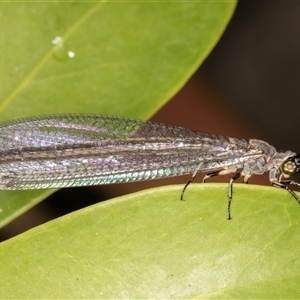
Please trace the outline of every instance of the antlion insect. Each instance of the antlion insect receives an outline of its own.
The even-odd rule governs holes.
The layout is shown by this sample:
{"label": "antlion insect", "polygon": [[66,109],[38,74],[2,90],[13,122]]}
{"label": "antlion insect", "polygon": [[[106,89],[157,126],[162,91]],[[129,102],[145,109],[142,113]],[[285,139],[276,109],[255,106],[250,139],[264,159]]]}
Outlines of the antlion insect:
{"label": "antlion insect", "polygon": [[179,127],[150,122],[111,116],[95,115],[65,114],[23,119],[7,122],[0,124],[0,189],[7,190],[17,190],[57,188],[94,185],[149,180],[187,174],[193,174],[181,193],[181,200],[187,187],[192,182],[198,172],[208,172],[202,182],[213,176],[235,173],[229,183],[228,218],[231,219],[230,209],[231,203],[233,182],[242,176],[245,183],[254,174],[262,174],[269,171],[269,180],[273,186],[284,188],[298,201],[297,195],[290,189],[289,185],[300,186],[300,184],[289,179],[290,175],[300,171],[300,155],[291,151],[277,152],[275,148],[264,141],[252,139],[248,142],[235,138],[196,131]]}

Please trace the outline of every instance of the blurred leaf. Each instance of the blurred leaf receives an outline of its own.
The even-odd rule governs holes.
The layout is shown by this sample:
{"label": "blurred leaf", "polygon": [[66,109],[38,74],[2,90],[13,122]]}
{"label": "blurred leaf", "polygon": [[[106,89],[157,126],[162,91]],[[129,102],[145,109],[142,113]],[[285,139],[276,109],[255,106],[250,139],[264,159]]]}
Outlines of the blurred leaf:
{"label": "blurred leaf", "polygon": [[32,207],[53,193],[56,190],[46,190],[42,191],[34,190],[30,190],[28,191],[19,191],[15,192],[9,191],[1,191],[0,206],[0,228],[8,223],[13,220],[21,214],[25,212]]}
{"label": "blurred leaf", "polygon": [[[69,112],[83,112],[109,114],[145,118],[149,117],[178,91],[208,54],[219,38],[232,13],[235,2],[203,2],[105,2],[17,3],[1,3],[1,11],[2,37],[1,42],[1,62],[3,87],[1,91],[2,99],[0,107],[1,119],[8,119],[30,115]],[[73,58],[68,57],[68,50],[75,54]]]}
{"label": "blurred leaf", "polygon": [[178,201],[183,186],[174,186],[152,189],[97,204],[45,224],[0,244],[0,298],[15,298],[106,299],[203,298],[207,299],[280,298],[297,298],[300,291],[299,284],[300,254],[298,248],[300,237],[299,225],[300,207],[286,191],[270,187],[236,184],[234,188],[235,196],[232,205],[233,220],[227,221],[227,184],[193,184],[187,191],[185,201]]}
{"label": "blurred leaf", "polygon": [[[0,9],[1,40],[0,38],[1,55],[0,64],[1,68],[0,119],[2,120],[33,115],[69,112],[92,113],[118,115],[142,118],[148,118],[178,91],[209,53],[221,35],[235,7],[235,1],[215,2],[208,1],[192,2],[142,2],[86,2],[74,1],[62,2],[52,1],[42,2],[36,1],[23,3],[11,1],[6,3],[1,3]],[[0,192],[0,226],[4,226],[14,217],[35,204],[37,199],[41,200],[49,195],[50,191],[37,191],[33,199],[23,192]],[[14,211],[6,209],[9,201]]]}

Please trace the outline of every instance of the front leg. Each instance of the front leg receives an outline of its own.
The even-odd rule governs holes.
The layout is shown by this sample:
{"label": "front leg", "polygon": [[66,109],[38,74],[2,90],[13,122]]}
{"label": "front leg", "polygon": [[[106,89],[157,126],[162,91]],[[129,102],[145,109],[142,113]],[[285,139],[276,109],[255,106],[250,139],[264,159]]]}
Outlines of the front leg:
{"label": "front leg", "polygon": [[272,185],[276,187],[279,187],[287,190],[300,205],[299,197],[298,199],[298,197],[294,191],[289,188],[289,185],[293,184],[294,185],[298,185],[296,186],[300,187],[300,184],[294,181],[290,180],[281,180],[280,182],[278,181],[272,181]]}

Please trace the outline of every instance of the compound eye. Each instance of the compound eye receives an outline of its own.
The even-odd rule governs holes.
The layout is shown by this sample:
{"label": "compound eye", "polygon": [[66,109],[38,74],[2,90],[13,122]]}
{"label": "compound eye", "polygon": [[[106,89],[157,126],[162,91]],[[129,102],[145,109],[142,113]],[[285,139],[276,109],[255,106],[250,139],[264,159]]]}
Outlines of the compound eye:
{"label": "compound eye", "polygon": [[293,159],[289,159],[285,161],[282,165],[282,171],[286,174],[290,175],[295,173],[299,171],[298,169],[297,171],[298,166],[297,165]]}

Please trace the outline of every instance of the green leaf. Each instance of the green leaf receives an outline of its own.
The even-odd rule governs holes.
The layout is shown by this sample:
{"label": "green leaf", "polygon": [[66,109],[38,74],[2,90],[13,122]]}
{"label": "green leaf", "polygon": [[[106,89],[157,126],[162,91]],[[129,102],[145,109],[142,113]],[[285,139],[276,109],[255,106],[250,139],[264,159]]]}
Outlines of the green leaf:
{"label": "green leaf", "polygon": [[32,207],[40,202],[48,196],[52,194],[56,190],[47,190],[43,191],[33,190],[27,191],[18,191],[14,192],[10,191],[1,191],[0,194],[0,228],[2,227],[20,215],[28,210]]}
{"label": "green leaf", "polygon": [[185,195],[185,201],[178,200],[183,186],[172,186],[152,189],[97,204],[45,224],[0,244],[0,298],[15,298],[106,299],[203,298],[207,299],[250,298],[297,298],[299,294],[300,265],[299,254],[300,235],[299,226],[300,207],[286,191],[274,188],[239,184],[234,185],[234,198],[232,204],[233,220],[227,221],[227,184],[191,184]]}
{"label": "green leaf", "polygon": [[[44,2],[36,1],[23,3],[11,1],[1,4],[0,18],[1,34],[0,44],[1,52],[1,85],[0,120],[41,114],[80,112],[128,116],[142,118],[148,118],[178,91],[209,53],[221,35],[235,7],[235,1],[187,1],[177,2],[167,1],[163,2],[149,1],[124,2],[104,1],[98,2],[62,1]],[[12,218],[35,204],[38,197],[41,201],[50,191],[38,191],[33,201],[22,192],[0,193],[0,226],[7,224]],[[15,209],[8,214],[6,208],[8,201]]]}

